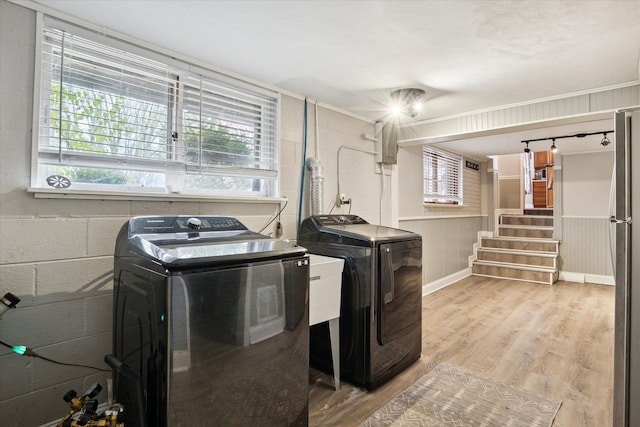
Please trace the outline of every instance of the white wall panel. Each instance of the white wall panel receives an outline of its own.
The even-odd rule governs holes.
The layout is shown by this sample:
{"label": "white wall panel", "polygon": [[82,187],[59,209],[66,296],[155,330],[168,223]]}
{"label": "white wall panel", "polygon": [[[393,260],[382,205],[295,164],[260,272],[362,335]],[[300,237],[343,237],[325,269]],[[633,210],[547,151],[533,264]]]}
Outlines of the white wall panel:
{"label": "white wall panel", "polygon": [[486,130],[555,118],[612,110],[625,107],[640,105],[640,83],[626,87],[594,91],[593,93],[572,95],[556,99],[533,101],[520,105],[499,107],[489,110],[469,113],[449,118],[445,118],[402,128],[400,138],[402,140],[422,138],[443,135],[456,134],[481,130]]}
{"label": "white wall panel", "polygon": [[560,258],[561,264],[559,269],[562,271],[611,276],[612,272],[608,232],[609,222],[607,218],[587,218],[563,217],[563,239],[560,246]]}
{"label": "white wall panel", "polygon": [[481,231],[482,219],[479,215],[470,217],[446,218],[431,218],[404,220],[400,220],[400,228],[418,233],[423,237],[423,286],[430,283],[463,270],[468,267],[468,258],[473,252],[473,243],[477,241],[477,232]]}
{"label": "white wall panel", "polygon": [[562,156],[562,183],[563,191],[562,195],[563,215],[581,217],[609,217],[609,201],[614,160],[613,150],[606,152],[588,153]]}
{"label": "white wall panel", "polygon": [[402,165],[398,169],[398,183],[399,211],[400,219],[419,216],[444,216],[479,215],[481,211],[481,197],[480,172],[466,167],[463,160],[463,206],[424,206],[423,201],[423,162],[421,146],[400,147],[398,155],[398,162]]}

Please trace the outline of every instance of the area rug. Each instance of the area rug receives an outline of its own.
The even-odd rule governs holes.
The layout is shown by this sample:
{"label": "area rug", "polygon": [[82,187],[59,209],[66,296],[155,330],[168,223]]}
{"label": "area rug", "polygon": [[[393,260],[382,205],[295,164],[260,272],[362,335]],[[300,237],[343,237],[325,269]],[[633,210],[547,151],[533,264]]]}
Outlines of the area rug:
{"label": "area rug", "polygon": [[562,401],[542,397],[530,392],[514,388],[489,377],[475,373],[453,365],[444,363],[439,365],[377,411],[363,423],[360,427],[377,426],[432,426],[525,427],[551,427]]}

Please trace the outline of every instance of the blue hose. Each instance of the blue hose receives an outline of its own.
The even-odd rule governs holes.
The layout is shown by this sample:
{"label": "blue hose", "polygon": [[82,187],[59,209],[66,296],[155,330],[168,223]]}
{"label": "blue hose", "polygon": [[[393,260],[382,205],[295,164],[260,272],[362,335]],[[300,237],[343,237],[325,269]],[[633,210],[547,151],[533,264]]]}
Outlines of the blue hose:
{"label": "blue hose", "polygon": [[305,178],[306,160],[307,144],[307,126],[308,114],[307,99],[305,98],[304,102],[303,125],[303,141],[302,164],[301,183],[300,188],[299,207],[297,224],[296,235],[296,243],[297,245],[299,231],[301,222],[303,201],[304,188]]}

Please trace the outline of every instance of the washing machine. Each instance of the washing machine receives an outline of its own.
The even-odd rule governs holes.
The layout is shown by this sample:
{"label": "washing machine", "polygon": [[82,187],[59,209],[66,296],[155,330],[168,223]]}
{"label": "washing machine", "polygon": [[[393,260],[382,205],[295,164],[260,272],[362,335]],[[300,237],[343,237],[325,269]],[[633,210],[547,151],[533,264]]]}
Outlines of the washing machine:
{"label": "washing machine", "polygon": [[[421,354],[422,298],[422,239],[419,234],[399,229],[371,224],[357,215],[316,215],[303,220],[299,229],[298,242],[311,253],[344,259],[340,316],[340,362],[342,378],[357,385],[372,389],[389,380],[419,359]],[[310,364],[327,372],[332,372],[329,331],[325,324],[311,326]]]}
{"label": "washing machine", "polygon": [[138,408],[140,414],[131,414],[132,425],[153,427],[209,425],[224,426],[308,426],[309,322],[308,317],[309,258],[304,248],[252,232],[236,218],[219,216],[145,216],[132,218],[121,229],[116,241],[114,268],[114,312],[113,355],[108,358],[114,369],[116,401],[131,410]]}

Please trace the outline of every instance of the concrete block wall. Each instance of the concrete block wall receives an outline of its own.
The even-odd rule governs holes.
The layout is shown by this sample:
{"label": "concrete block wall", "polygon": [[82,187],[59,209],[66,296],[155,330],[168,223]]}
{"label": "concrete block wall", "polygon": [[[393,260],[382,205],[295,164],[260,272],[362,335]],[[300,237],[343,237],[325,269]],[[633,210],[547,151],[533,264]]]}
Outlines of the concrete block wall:
{"label": "concrete block wall", "polygon": [[[56,360],[108,369],[102,358],[112,349],[113,253],[116,233],[131,216],[173,214],[236,216],[253,231],[261,230],[280,206],[277,201],[243,203],[229,200],[84,200],[35,198],[29,191],[31,168],[32,118],[36,13],[22,6],[0,0],[0,172],[0,295],[10,291],[22,299],[17,308],[6,313],[0,319],[0,340],[13,345],[26,345],[43,356]],[[55,365],[40,359],[17,355],[0,346],[0,425],[8,427],[32,427],[59,420],[69,409],[61,397],[71,388],[82,394],[96,381],[105,386],[110,373],[84,368]],[[290,201],[281,216],[285,238],[295,239],[302,164],[304,98],[283,94],[281,99],[280,158],[280,194]],[[337,190],[336,162],[337,150],[342,145],[372,148],[360,135],[373,133],[373,124],[328,108],[319,107],[320,158],[325,168],[325,195],[323,206],[329,208]],[[381,179],[374,169],[373,155],[342,153],[348,169],[343,177],[345,189],[354,200],[354,211],[373,222],[379,219]],[[315,156],[315,105],[309,104],[308,156]],[[309,214],[308,179],[305,185],[303,217]],[[101,403],[106,401],[106,392],[97,396]],[[263,232],[273,232],[276,225],[272,225]],[[384,205],[389,205],[389,197],[386,193]]]}

